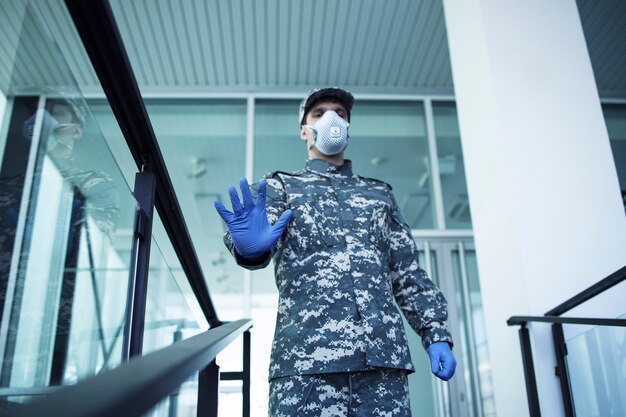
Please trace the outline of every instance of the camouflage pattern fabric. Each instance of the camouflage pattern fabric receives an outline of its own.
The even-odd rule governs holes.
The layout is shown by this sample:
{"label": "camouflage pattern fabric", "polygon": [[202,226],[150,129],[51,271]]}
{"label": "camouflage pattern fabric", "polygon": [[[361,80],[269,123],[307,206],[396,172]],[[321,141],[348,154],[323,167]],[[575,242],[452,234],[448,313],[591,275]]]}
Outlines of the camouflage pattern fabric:
{"label": "camouflage pattern fabric", "polygon": [[405,371],[391,370],[373,370],[369,371],[350,373],[340,373],[317,375],[301,375],[277,378],[270,382],[269,417],[275,417],[314,417],[370,417],[374,416],[389,417],[411,417],[407,376]]}
{"label": "camouflage pattern fabric", "polygon": [[[114,182],[107,173],[81,170],[70,166],[62,169],[60,173],[73,187],[77,187],[85,198],[84,208],[102,231],[106,235],[114,232],[118,224],[120,213],[120,197]],[[18,218],[21,208],[21,201],[25,175],[19,175],[12,177],[0,178],[0,281],[4,282],[8,279],[12,258]],[[27,219],[26,230],[32,228],[33,219]],[[84,216],[76,216],[81,222],[86,220]],[[28,256],[27,252],[21,254],[23,258]],[[45,187],[45,178],[40,185]],[[4,293],[0,291],[0,297],[4,298]]]}
{"label": "camouflage pattern fabric", "polygon": [[350,160],[340,167],[318,159],[308,159],[306,169],[293,173],[275,172],[267,176],[267,212],[270,223],[274,223],[285,209],[292,208],[294,215],[286,230],[265,259],[254,265],[237,255],[228,232],[224,237],[225,243],[240,265],[249,269],[264,268],[274,259],[276,283],[279,291],[279,302],[269,375],[270,379],[284,376],[355,371],[377,368],[391,368],[414,371],[403,325],[395,300],[411,326],[421,338],[424,349],[437,340],[453,343],[444,322],[447,318],[447,304],[445,298],[419,265],[416,245],[395,201],[389,185],[380,181],[353,175]]}
{"label": "camouflage pattern fabric", "polygon": [[85,207],[89,215],[95,222],[101,231],[108,235],[112,234],[116,230],[120,215],[120,199],[119,192],[115,183],[107,173],[102,171],[98,172],[89,170],[83,170],[73,167],[62,168],[60,172],[64,179],[77,188],[85,198]]}

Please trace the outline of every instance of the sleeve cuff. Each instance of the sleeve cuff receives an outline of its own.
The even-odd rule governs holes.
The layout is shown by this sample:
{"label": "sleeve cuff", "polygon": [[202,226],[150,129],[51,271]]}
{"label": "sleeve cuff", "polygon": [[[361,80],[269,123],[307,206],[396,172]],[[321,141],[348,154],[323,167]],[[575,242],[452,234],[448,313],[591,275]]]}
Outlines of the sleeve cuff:
{"label": "sleeve cuff", "polygon": [[234,252],[237,264],[248,269],[259,269],[265,267],[269,262],[271,255],[271,251],[266,252],[260,256],[252,259],[245,258],[235,251]]}

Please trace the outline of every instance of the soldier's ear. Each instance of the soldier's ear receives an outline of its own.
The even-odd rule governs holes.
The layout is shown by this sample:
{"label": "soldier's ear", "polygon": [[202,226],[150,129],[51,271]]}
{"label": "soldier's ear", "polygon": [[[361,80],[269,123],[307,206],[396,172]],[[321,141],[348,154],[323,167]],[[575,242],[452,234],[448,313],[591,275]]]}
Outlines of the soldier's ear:
{"label": "soldier's ear", "polygon": [[301,140],[306,141],[307,141],[307,135],[308,129],[303,125],[301,125],[301,129],[300,136]]}

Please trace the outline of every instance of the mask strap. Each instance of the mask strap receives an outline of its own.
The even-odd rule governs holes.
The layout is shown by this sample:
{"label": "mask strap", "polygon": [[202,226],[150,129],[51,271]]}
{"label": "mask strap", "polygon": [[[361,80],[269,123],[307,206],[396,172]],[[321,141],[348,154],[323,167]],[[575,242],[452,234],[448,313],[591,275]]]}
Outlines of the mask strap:
{"label": "mask strap", "polygon": [[314,142],[308,146],[308,152],[314,146],[317,140],[317,131],[313,126],[309,125],[302,125],[306,128],[307,128],[313,132],[314,136]]}

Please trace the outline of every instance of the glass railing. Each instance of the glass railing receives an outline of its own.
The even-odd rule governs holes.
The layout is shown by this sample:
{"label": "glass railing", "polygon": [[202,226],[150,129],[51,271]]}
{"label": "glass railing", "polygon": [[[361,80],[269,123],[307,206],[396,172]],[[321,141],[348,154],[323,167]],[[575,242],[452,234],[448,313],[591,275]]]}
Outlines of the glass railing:
{"label": "glass railing", "polygon": [[151,250],[147,297],[143,338],[143,354],[163,348],[177,341],[185,339],[208,329],[207,319],[203,317],[187,281],[182,277],[176,277],[165,256],[161,246],[168,247],[171,252],[171,243],[167,240],[160,241],[153,237]]}
{"label": "glass railing", "polygon": [[124,322],[131,254],[130,249],[136,201],[84,100],[36,5],[23,1],[4,3],[0,24],[6,36],[14,40],[13,67],[0,75],[3,96],[7,96],[6,115],[1,129],[3,150],[0,168],[0,289],[1,297],[0,354],[2,358],[0,374],[0,393],[26,394],[18,398],[22,401],[42,387],[72,384],[119,365],[122,359],[118,343]]}
{"label": "glass railing", "polygon": [[[14,32],[15,58],[11,71],[0,70],[0,83],[9,116],[1,126],[2,148],[0,215],[3,229],[0,264],[1,302],[0,354],[3,359],[0,371],[0,414],[71,415],[188,415],[217,409],[219,374],[215,356],[236,339],[243,338],[243,350],[234,351],[244,363],[243,370],[221,373],[224,389],[237,384],[239,410],[249,416],[250,376],[250,319],[223,324],[217,316],[171,180],[129,66],[107,2],[66,2],[108,99],[96,104],[99,122],[116,122],[125,141],[105,139],[55,43],[55,34],[48,30],[45,20],[54,18],[48,5],[18,0],[1,10],[12,9],[0,21]],[[130,159],[139,169],[136,178],[128,169]],[[30,64],[37,59],[36,49],[42,52],[35,72]],[[54,387],[59,385],[73,385],[60,391]],[[36,397],[49,397],[28,405]],[[106,395],[107,401],[91,401]]]}
{"label": "glass railing", "polygon": [[[121,365],[124,359],[123,344],[127,318],[129,279],[134,267],[133,241],[137,239],[136,224],[137,202],[132,191],[133,173],[121,171],[118,161],[128,167],[133,158],[125,142],[112,151],[98,123],[104,120],[116,120],[106,102],[99,102],[98,113],[107,115],[96,120],[76,84],[69,68],[55,42],[55,36],[46,25],[49,9],[34,2],[16,0],[2,6],[0,21],[7,43],[12,45],[12,68],[1,67],[2,115],[0,126],[0,290],[0,411],[9,412],[34,399],[55,392],[54,386],[75,384]],[[143,338],[143,353],[154,351],[206,330],[209,326],[206,315],[178,260],[177,253],[159,216],[155,215],[154,233],[152,237]]]}
{"label": "glass railing", "polygon": [[[612,274],[559,305],[542,316],[512,316],[506,323],[511,326],[516,325],[520,326],[520,342],[530,417],[541,417],[541,412],[528,325],[532,323],[551,323],[556,365],[555,373],[560,383],[564,416],[569,417],[612,417],[623,416],[626,409],[626,396],[623,391],[626,384],[626,360],[624,355],[626,344],[626,315],[616,319],[610,318],[562,317],[562,315],[605,292],[626,280],[626,265]],[[566,340],[563,325],[595,326]]]}
{"label": "glass railing", "polygon": [[[626,355],[626,327],[596,327],[588,331],[566,340],[568,350],[567,361],[569,371],[572,396],[577,417],[618,417],[626,415]],[[624,314],[621,319],[626,319]]]}

